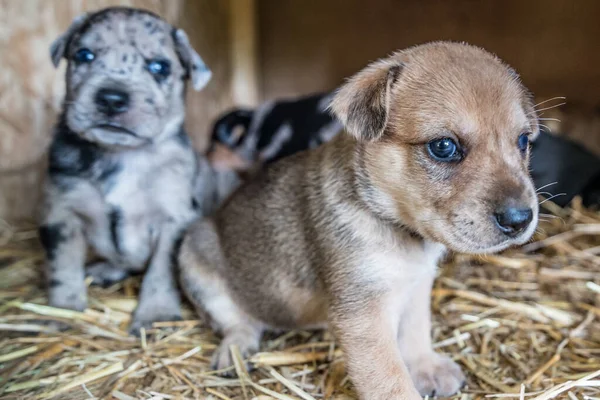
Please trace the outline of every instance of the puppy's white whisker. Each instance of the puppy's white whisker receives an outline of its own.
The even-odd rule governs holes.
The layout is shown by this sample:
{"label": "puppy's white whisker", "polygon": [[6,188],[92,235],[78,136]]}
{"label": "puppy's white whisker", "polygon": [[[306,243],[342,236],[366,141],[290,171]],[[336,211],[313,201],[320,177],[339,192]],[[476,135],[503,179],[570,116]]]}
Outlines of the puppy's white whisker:
{"label": "puppy's white whisker", "polygon": [[[552,219],[558,219],[563,223],[561,224],[566,225],[566,223],[564,219],[562,217],[550,214],[542,213],[537,214],[541,217],[540,219],[541,221],[543,217],[545,221],[550,222],[551,222]],[[550,219],[547,219],[548,218]]]}
{"label": "puppy's white whisker", "polygon": [[563,122],[560,119],[554,118],[538,118],[539,120],[544,121],[548,121]]}
{"label": "puppy's white whisker", "polygon": [[561,96],[557,96],[540,102],[534,105],[534,109],[535,108],[543,104],[547,103],[551,101],[558,100],[566,100],[566,97]]}
{"label": "puppy's white whisker", "polygon": [[550,186],[554,185],[558,183],[557,181],[553,182],[552,182],[542,186],[542,187],[536,189],[536,193]]}
{"label": "puppy's white whisker", "polygon": [[548,201],[549,201],[560,196],[566,195],[566,193],[559,193],[545,199],[538,204],[541,205]]}
{"label": "puppy's white whisker", "polygon": [[540,128],[544,128],[546,131],[551,133],[552,132],[551,128],[550,128],[546,125],[539,123],[538,124]]}
{"label": "puppy's white whisker", "polygon": [[564,103],[561,103],[547,107],[535,110],[535,111],[528,113],[528,115],[532,115],[533,114],[538,113],[541,111],[549,110],[554,108],[559,107],[566,104],[566,102],[562,102]]}
{"label": "puppy's white whisker", "polygon": [[553,194],[549,192],[537,192],[538,194],[546,196],[552,196]]}

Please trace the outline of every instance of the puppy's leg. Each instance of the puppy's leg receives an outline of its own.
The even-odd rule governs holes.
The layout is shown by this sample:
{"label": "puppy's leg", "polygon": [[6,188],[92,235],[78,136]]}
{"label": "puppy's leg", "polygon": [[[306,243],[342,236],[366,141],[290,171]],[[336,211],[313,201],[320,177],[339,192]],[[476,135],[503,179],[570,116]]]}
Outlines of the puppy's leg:
{"label": "puppy's leg", "polygon": [[239,349],[242,356],[245,360],[257,351],[262,331],[261,326],[237,306],[235,302],[229,295],[223,280],[215,275],[208,272],[205,267],[199,264],[187,264],[181,275],[183,290],[200,315],[208,316],[213,328],[222,334],[223,338],[219,346],[213,354],[211,365],[213,369],[220,370],[225,369],[234,365],[230,350],[232,345],[236,345]]}
{"label": "puppy's leg", "polygon": [[448,357],[438,354],[432,349],[431,338],[431,317],[430,302],[431,290],[434,278],[433,274],[422,278],[414,290],[411,300],[401,317],[398,340],[400,352],[408,367],[416,387],[420,394],[424,396],[452,396],[464,385],[465,377],[458,365]]}
{"label": "puppy's leg", "polygon": [[119,268],[105,261],[99,261],[91,264],[86,267],[86,276],[92,278],[92,284],[101,286],[105,288],[123,280],[129,276],[128,272],[123,268]]}
{"label": "puppy's leg", "polygon": [[[397,326],[398,318],[391,315],[389,302],[381,296],[373,295],[367,300],[334,306],[331,311],[332,323],[341,346],[346,356],[349,375],[361,399],[378,400],[407,400],[422,399],[413,384],[409,372],[402,359],[397,344]],[[356,294],[347,297],[356,300]]]}
{"label": "puppy's leg", "polygon": [[[221,304],[222,315],[228,315],[234,318],[234,320],[227,320],[224,318],[213,318],[213,322],[223,327],[218,330],[222,333],[223,338],[219,346],[214,352],[211,359],[211,367],[215,370],[222,370],[233,366],[234,362],[231,353],[231,346],[236,345],[243,359],[246,360],[252,355],[258,351],[262,330],[258,324],[253,323],[241,312],[237,308],[234,303],[225,306],[230,308],[225,310]],[[208,302],[226,302],[225,298],[221,297],[214,297]],[[251,369],[252,366],[247,364],[247,368]],[[225,375],[234,375],[232,372]]]}
{"label": "puppy's leg", "polygon": [[163,225],[160,232],[155,249],[143,279],[139,297],[139,304],[134,312],[130,332],[137,335],[142,327],[146,329],[150,328],[153,322],[181,320],[180,297],[177,287],[172,260],[172,253],[175,249],[177,240],[182,229],[174,224]]}
{"label": "puppy's leg", "polygon": [[195,226],[183,241],[178,261],[180,272],[180,281],[183,291],[201,316],[210,321],[213,328],[223,334],[223,340],[212,356],[212,368],[219,370],[233,366],[230,349],[231,345],[237,345],[244,360],[257,351],[263,328],[261,324],[241,309],[230,295],[226,282],[219,274],[218,265],[222,260],[218,246],[218,240],[210,222],[204,221]]}
{"label": "puppy's leg", "polygon": [[48,288],[49,305],[62,308],[83,311],[87,305],[87,297],[85,281],[85,268],[86,244],[81,224],[76,216],[57,210],[51,213],[39,229],[40,240],[45,250],[47,259],[46,268],[46,273]]}

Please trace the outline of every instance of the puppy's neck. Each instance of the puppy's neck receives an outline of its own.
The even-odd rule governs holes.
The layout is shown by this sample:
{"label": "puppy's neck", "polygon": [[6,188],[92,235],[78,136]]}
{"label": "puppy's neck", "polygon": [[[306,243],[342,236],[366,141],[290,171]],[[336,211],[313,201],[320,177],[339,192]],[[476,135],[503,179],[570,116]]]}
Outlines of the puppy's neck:
{"label": "puppy's neck", "polygon": [[166,123],[162,133],[157,136],[153,141],[155,144],[160,143],[182,134],[187,136],[184,126],[185,114],[182,113],[181,115],[177,115],[172,118]]}
{"label": "puppy's neck", "polygon": [[368,171],[366,164],[365,149],[368,144],[359,142],[349,135],[344,133],[338,135],[326,146],[331,145],[333,156],[337,158],[336,162],[339,175],[343,181],[343,185],[352,189],[348,200],[353,202],[362,209],[368,212],[378,223],[391,229],[399,235],[404,237],[408,237],[414,240],[425,241],[422,235],[420,234],[398,215],[392,200],[375,185]]}

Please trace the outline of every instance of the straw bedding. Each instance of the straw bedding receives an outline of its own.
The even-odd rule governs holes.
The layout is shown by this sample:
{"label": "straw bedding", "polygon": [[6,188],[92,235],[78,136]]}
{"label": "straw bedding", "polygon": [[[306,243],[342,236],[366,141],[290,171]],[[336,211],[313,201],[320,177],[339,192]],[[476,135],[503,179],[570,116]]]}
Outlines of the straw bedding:
{"label": "straw bedding", "polygon": [[[107,289],[90,286],[90,308],[82,314],[47,307],[40,271],[43,260],[33,226],[17,228],[4,224],[0,227],[0,399],[64,398],[69,399],[113,398],[121,400],[144,399],[351,399],[356,398],[344,369],[343,355],[328,332],[293,332],[265,337],[259,354],[251,358],[258,368],[250,373],[234,348],[238,378],[224,378],[209,369],[209,358],[219,339],[186,306],[184,322],[158,324],[139,339],[128,336],[126,331],[140,281],[132,278]],[[484,258],[455,255],[441,268],[432,296],[434,319],[433,336],[436,350],[453,356],[468,374],[468,385],[455,399],[511,398],[542,399],[559,398],[600,400],[600,213],[583,209],[576,200],[571,208],[563,210],[548,202],[536,238],[523,248]],[[58,333],[41,320],[56,320],[68,324],[69,330]]]}

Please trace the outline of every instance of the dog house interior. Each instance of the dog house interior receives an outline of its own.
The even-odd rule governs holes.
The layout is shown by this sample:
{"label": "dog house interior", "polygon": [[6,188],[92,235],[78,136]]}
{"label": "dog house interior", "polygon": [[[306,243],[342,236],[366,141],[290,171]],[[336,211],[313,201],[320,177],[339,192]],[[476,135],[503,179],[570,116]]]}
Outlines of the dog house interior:
{"label": "dog house interior", "polygon": [[[135,276],[106,288],[89,285],[89,309],[79,313],[47,307],[43,274],[44,254],[37,241],[36,221],[44,202],[43,184],[47,178],[48,154],[56,121],[64,107],[66,61],[55,68],[50,59],[50,45],[78,15],[110,6],[140,7],[152,11],[186,32],[190,42],[213,74],[202,91],[187,90],[185,126],[196,150],[202,154],[210,148],[213,123],[232,109],[255,109],[268,101],[291,100],[318,93],[332,92],[369,63],[411,46],[442,40],[465,42],[488,50],[513,67],[535,98],[544,134],[565,139],[574,150],[562,151],[560,143],[535,156],[553,168],[563,168],[561,178],[572,183],[568,190],[588,190],[590,201],[584,205],[577,194],[564,208],[548,197],[559,194],[549,187],[540,191],[540,224],[533,239],[525,246],[487,257],[451,253],[441,267],[431,297],[434,349],[451,357],[466,375],[466,386],[453,398],[462,399],[526,395],[535,398],[600,398],[600,205],[600,23],[600,1],[590,0],[506,0],[502,1],[440,0],[49,0],[0,0],[0,289],[0,398],[225,399],[358,399],[346,369],[344,353],[332,332],[301,330],[266,335],[258,352],[247,359],[234,352],[236,375],[226,377],[212,372],[209,360],[221,337],[184,302],[183,321],[158,323],[139,339],[126,333],[141,281]],[[44,322],[57,320],[68,325],[67,331],[56,330]]]}

